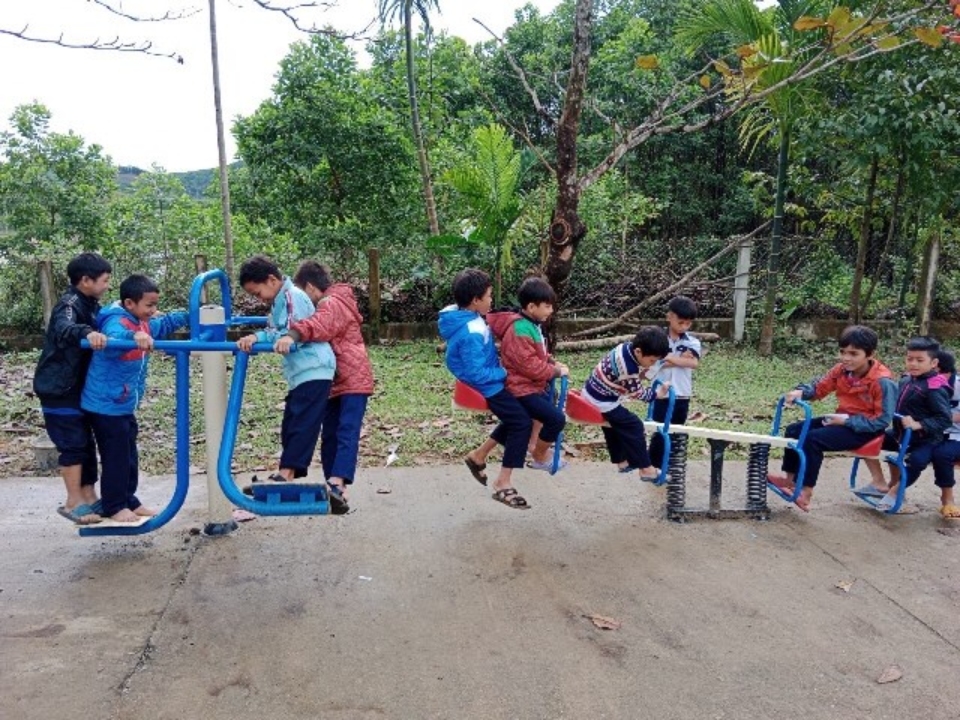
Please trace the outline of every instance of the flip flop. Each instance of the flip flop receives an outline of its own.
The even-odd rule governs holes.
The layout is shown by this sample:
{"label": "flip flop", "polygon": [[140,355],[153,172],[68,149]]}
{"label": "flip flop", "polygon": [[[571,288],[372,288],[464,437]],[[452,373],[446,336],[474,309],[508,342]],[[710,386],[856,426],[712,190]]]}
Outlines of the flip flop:
{"label": "flip flop", "polygon": [[104,520],[96,513],[91,505],[87,504],[81,504],[69,510],[64,506],[57,507],[56,512],[61,516],[77,525],[87,525],[98,524]]}
{"label": "flip flop", "polygon": [[853,489],[852,493],[861,497],[873,497],[882,498],[888,493],[872,485],[868,485]]}
{"label": "flip flop", "polygon": [[342,515],[348,513],[350,508],[348,503],[342,494],[342,490],[339,486],[327,483],[327,487],[330,504],[330,512],[334,515]]}
{"label": "flip flop", "polygon": [[950,504],[942,506],[939,511],[942,519],[950,521],[956,521],[960,520],[960,506]]}
{"label": "flip flop", "polygon": [[510,487],[495,492],[492,496],[493,499],[510,507],[516,509],[529,509],[530,507],[525,498],[519,495],[515,488]]}
{"label": "flip flop", "polygon": [[481,484],[485,486],[487,485],[488,479],[485,473],[482,471],[486,469],[486,464],[481,464],[476,462],[468,456],[464,458],[464,462],[470,471],[473,477]]}
{"label": "flip flop", "polygon": [[618,469],[618,473],[630,473],[635,472],[639,470],[639,466],[633,466],[628,464],[628,465]]}

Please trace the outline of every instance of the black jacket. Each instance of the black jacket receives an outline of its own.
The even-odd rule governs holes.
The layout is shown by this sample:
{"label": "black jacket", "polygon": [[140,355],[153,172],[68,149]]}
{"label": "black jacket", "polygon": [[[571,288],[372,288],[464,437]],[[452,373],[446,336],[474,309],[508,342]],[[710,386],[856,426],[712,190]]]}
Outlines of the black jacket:
{"label": "black jacket", "polygon": [[34,376],[33,388],[43,408],[80,408],[80,398],[92,351],[80,348],[80,341],[96,329],[96,318],[100,308],[99,302],[71,287],[61,298],[53,310],[45,335],[43,347]]}
{"label": "black jacket", "polygon": [[[897,415],[910,416],[922,425],[922,429],[913,433],[911,441],[911,446],[943,441],[944,433],[952,424],[952,413],[950,404],[951,394],[947,380],[944,376],[932,371],[916,378],[904,374],[899,383],[896,411]],[[894,423],[898,437],[902,436],[903,430],[898,417]]]}

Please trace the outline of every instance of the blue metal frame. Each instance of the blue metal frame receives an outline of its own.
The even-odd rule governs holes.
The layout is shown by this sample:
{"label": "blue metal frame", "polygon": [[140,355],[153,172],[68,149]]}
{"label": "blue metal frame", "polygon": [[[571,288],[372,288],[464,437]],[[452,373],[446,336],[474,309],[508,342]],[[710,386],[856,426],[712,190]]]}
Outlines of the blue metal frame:
{"label": "blue metal frame", "polygon": [[[800,408],[804,411],[804,420],[799,437],[788,447],[798,453],[799,459],[799,467],[795,479],[794,493],[787,493],[768,481],[767,488],[786,501],[793,503],[799,498],[803,488],[806,469],[806,457],[803,447],[812,419],[812,407],[805,401],[798,399],[791,404]],[[781,396],[778,401],[775,412],[771,432],[771,436],[781,436],[781,423],[783,411],[786,406],[786,396]]]}
{"label": "blue metal frame", "polygon": [[[665,419],[661,426],[656,431],[663,437],[663,457],[657,478],[652,482],[656,486],[662,486],[668,481],[668,472],[671,449],[671,442],[669,430],[676,399],[675,392],[672,386],[668,386],[668,405]],[[649,403],[646,419],[649,422],[653,422],[653,413],[654,407],[653,402]],[[651,384],[651,390],[655,392],[662,383],[659,379]]]}
{"label": "blue metal frame", "polygon": [[[907,472],[904,458],[909,450],[909,445],[912,438],[912,429],[905,429],[899,450],[896,454],[888,454],[883,459],[887,462],[898,467],[900,475],[896,499],[893,505],[889,509],[882,510],[877,506],[882,498],[863,495],[853,492],[855,496],[878,511],[888,514],[896,514],[902,506],[905,497]],[[850,475],[850,489],[855,491],[858,468],[861,458],[855,456]],[[900,414],[895,417],[902,417]]]}
{"label": "blue metal frame", "polygon": [[[560,389],[558,395],[556,389],[556,380],[552,381],[549,386],[549,397],[552,402],[555,401],[557,409],[563,412],[565,407],[568,391],[569,382],[567,376],[560,376]],[[560,467],[562,452],[562,446],[564,434],[562,429],[554,444],[554,450],[550,474],[553,475],[559,471]]]}

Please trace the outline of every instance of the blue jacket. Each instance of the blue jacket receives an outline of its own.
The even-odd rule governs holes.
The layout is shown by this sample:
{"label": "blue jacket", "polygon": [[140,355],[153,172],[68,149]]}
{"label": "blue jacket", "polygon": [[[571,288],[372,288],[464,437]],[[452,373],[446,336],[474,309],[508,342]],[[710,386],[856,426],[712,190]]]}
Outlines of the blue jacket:
{"label": "blue jacket", "polygon": [[[291,390],[305,382],[315,380],[333,380],[336,369],[336,362],[334,354],[329,342],[311,342],[297,345],[297,350],[283,357],[283,374]],[[267,328],[256,333],[258,341],[272,343],[288,332],[290,324],[310,317],[315,313],[315,308],[308,295],[294,285],[289,278],[284,278],[284,284],[274,300],[268,320]]]}
{"label": "blue jacket", "polygon": [[[93,354],[81,398],[81,408],[89,412],[114,416],[134,414],[144,394],[150,353],[137,349],[127,350],[111,349],[109,339],[106,348]],[[189,315],[183,312],[173,313],[142,322],[116,302],[100,312],[97,320],[100,332],[113,339],[132,340],[136,332],[145,332],[156,338],[161,338],[180,328],[189,324]]]}
{"label": "blue jacket", "polygon": [[464,310],[452,305],[440,311],[438,322],[440,335],[447,342],[445,359],[447,367],[455,377],[478,391],[485,397],[492,397],[505,388],[506,372],[500,362],[492,334],[483,317],[476,312]]}

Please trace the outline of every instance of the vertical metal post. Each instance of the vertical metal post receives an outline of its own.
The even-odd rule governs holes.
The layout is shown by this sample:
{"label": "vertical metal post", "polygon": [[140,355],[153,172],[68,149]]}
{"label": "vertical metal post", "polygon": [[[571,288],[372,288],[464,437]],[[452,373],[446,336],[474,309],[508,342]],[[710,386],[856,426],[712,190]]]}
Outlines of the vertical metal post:
{"label": "vertical metal post", "polygon": [[[203,399],[206,443],[206,458],[208,501],[208,518],[204,531],[207,536],[227,535],[238,527],[232,516],[233,506],[223,494],[217,478],[218,462],[227,402],[226,381],[226,354],[218,352],[201,352],[203,375]],[[205,340],[226,341],[226,323],[224,307],[216,305],[206,305],[199,308],[201,332]]]}
{"label": "vertical metal post", "polygon": [[729,441],[712,438],[708,438],[708,442],[711,450],[710,473],[711,473],[710,482],[709,515],[718,517],[721,513],[721,501],[723,476],[723,466],[725,449],[729,445]]}

